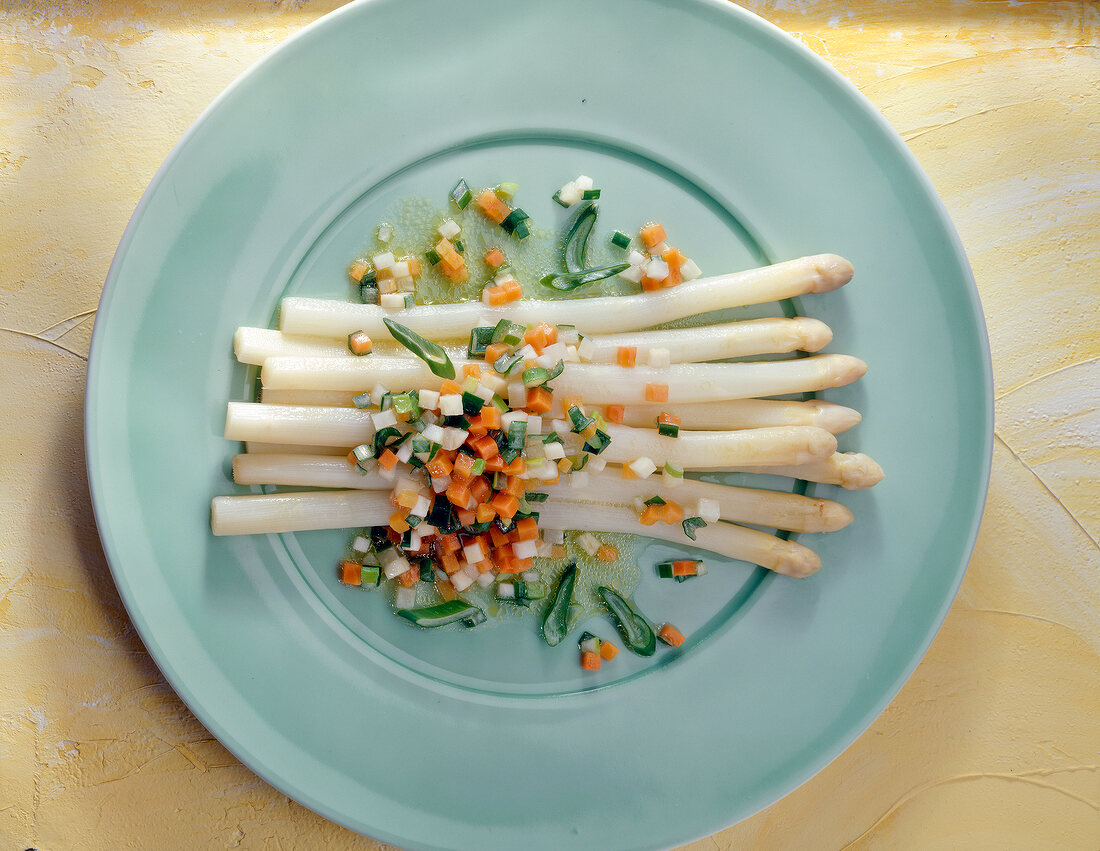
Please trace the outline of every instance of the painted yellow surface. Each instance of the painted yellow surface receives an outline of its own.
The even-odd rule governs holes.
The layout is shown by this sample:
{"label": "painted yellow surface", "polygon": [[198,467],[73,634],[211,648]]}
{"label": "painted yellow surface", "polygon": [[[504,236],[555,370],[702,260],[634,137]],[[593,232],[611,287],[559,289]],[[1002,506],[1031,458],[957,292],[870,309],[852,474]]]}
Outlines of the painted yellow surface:
{"label": "painted yellow surface", "polygon": [[[773,807],[690,848],[1030,848],[1100,848],[1100,347],[1100,9],[1090,2],[826,2],[777,0],[746,4],[827,58],[878,106],[914,151],[950,210],[971,259],[989,325],[995,370],[997,433],[990,493],[982,530],[963,588],[930,652],[890,707],[855,744],[817,776]],[[340,2],[101,2],[3,3],[0,21],[0,423],[0,846],[16,849],[382,847],[319,818],[262,783],[209,736],[174,695],[144,651],[113,587],[94,529],[82,456],[82,395],[91,324],[110,258],[142,190],[179,136],[221,89],[274,45]]]}

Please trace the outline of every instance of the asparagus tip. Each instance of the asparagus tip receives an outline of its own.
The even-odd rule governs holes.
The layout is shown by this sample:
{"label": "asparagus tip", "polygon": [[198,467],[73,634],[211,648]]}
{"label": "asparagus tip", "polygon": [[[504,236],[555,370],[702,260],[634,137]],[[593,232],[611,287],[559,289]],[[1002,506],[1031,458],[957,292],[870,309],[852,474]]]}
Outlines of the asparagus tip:
{"label": "asparagus tip", "polygon": [[846,431],[861,422],[862,417],[858,410],[823,400],[811,400],[805,404],[813,411],[812,424],[835,434]]}
{"label": "asparagus tip", "polygon": [[805,578],[817,572],[821,566],[821,561],[817,553],[805,546],[791,541],[777,540],[774,550],[775,562],[770,568],[778,573],[796,578]]}
{"label": "asparagus tip", "polygon": [[879,464],[870,457],[861,453],[843,453],[840,472],[841,486],[845,489],[863,489],[872,487],[884,478],[884,472]]}
{"label": "asparagus tip", "polygon": [[803,351],[817,352],[829,344],[833,338],[833,333],[829,326],[819,320],[806,317],[797,317],[800,340],[799,348]]}
{"label": "asparagus tip", "polygon": [[817,275],[811,291],[815,293],[822,293],[834,290],[844,285],[850,281],[854,273],[853,265],[844,258],[834,254],[822,254],[811,258]]}

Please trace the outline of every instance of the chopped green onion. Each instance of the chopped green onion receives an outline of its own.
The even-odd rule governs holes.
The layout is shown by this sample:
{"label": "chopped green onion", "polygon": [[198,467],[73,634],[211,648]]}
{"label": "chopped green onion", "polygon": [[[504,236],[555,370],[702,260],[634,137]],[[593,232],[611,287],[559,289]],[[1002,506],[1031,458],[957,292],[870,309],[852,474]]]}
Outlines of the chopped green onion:
{"label": "chopped green onion", "polygon": [[583,447],[585,451],[595,455],[601,454],[611,442],[611,438],[609,434],[601,429],[597,428],[596,432],[590,439],[586,441]]}
{"label": "chopped green onion", "polygon": [[548,498],[550,494],[543,492],[529,492],[525,494],[525,499],[530,503],[538,503],[545,502]]}
{"label": "chopped green onion", "polygon": [[495,187],[493,191],[500,199],[507,201],[514,197],[519,188],[518,183],[512,182],[503,182]]}
{"label": "chopped green onion", "polygon": [[584,285],[611,277],[629,268],[630,264],[621,263],[576,272],[554,275],[547,275],[540,279],[540,284],[561,291],[571,291]]}
{"label": "chopped green onion", "polygon": [[578,406],[574,405],[568,409],[567,413],[572,423],[572,432],[579,433],[596,421],[591,417],[587,417]]}
{"label": "chopped green onion", "polygon": [[543,437],[543,444],[559,443],[559,444],[563,443],[562,436],[555,432],[553,432]]}
{"label": "chopped green onion", "polygon": [[518,354],[506,354],[501,355],[494,363],[493,367],[495,371],[501,375],[509,375],[515,368],[523,363],[524,359],[522,355]]}
{"label": "chopped green onion", "polygon": [[583,201],[578,203],[563,227],[563,262],[567,273],[576,273],[585,268],[588,240],[598,215],[598,206],[591,201]]}
{"label": "chopped green onion", "polygon": [[635,653],[642,656],[652,656],[656,649],[656,636],[648,621],[617,593],[609,587],[599,586],[598,591],[605,603],[626,645]]}
{"label": "chopped green onion", "polygon": [[[425,519],[417,515],[410,514],[405,517],[405,521],[409,526],[411,528],[415,528]],[[414,459],[410,459],[411,462]],[[410,544],[411,546],[411,539]]]}
{"label": "chopped green onion", "polygon": [[513,322],[507,319],[501,319],[494,328],[492,339],[492,343],[497,344],[503,343],[509,345],[516,345],[521,341],[526,330],[525,326]]}
{"label": "chopped green onion", "polygon": [[679,479],[684,479],[684,470],[682,466],[672,461],[667,461],[664,466],[664,475]]}
{"label": "chopped green onion", "polygon": [[521,239],[529,235],[529,229],[525,226],[525,221],[530,218],[528,214],[520,208],[516,207],[501,223],[501,227],[508,233],[515,235]]}
{"label": "chopped green onion", "polygon": [[398,610],[398,614],[418,626],[427,628],[440,626],[458,621],[476,621],[479,614],[484,620],[484,612],[477,607],[462,600],[451,600],[433,606]]}
{"label": "chopped green onion", "polygon": [[462,392],[462,400],[463,410],[466,415],[471,416],[479,413],[484,404],[484,400],[472,393],[468,392]]}
{"label": "chopped green onion", "polygon": [[470,336],[470,341],[468,347],[468,356],[471,358],[483,357],[488,346],[492,341],[494,331],[494,327],[488,327],[483,326],[472,328]]}
{"label": "chopped green onion", "polygon": [[363,304],[377,304],[379,300],[379,291],[377,287],[372,285],[360,285],[360,298]]}
{"label": "chopped green onion", "polygon": [[390,400],[392,408],[398,414],[408,414],[411,420],[420,417],[420,410],[417,399],[413,392],[392,395]]}
{"label": "chopped green onion", "polygon": [[582,190],[582,200],[592,200],[599,199],[601,194],[601,189],[591,189],[589,190]]}
{"label": "chopped green onion", "polygon": [[493,406],[503,414],[511,411],[510,407],[507,403],[501,396],[495,394],[488,404]]}
{"label": "chopped green onion", "polygon": [[657,421],[657,430],[660,435],[674,438],[678,438],[680,429],[679,425],[675,423],[664,423]]}
{"label": "chopped green onion", "polygon": [[370,565],[364,564],[361,569],[362,585],[379,585],[382,577],[381,567],[377,565]]}
{"label": "chopped green onion", "polygon": [[546,615],[543,625],[543,633],[545,641],[551,646],[555,646],[561,643],[568,633],[569,619],[569,612],[573,590],[576,582],[577,570],[576,562],[572,562],[565,569],[562,575],[553,601]]}
{"label": "chopped green onion", "polygon": [[441,255],[433,248],[426,251],[425,254],[426,259],[430,265],[436,265],[440,263],[442,259]]}
{"label": "chopped green onion", "polygon": [[559,204],[560,206],[568,208],[572,205],[562,200],[561,195],[561,191],[559,188],[552,196],[552,200]]}
{"label": "chopped green onion", "polygon": [[657,573],[659,578],[674,578],[674,572],[673,563],[669,561],[670,562],[662,562],[657,564],[656,567]]}
{"label": "chopped green onion", "polygon": [[464,179],[460,179],[451,191],[450,197],[459,209],[465,209],[471,201],[473,196],[470,187]]}
{"label": "chopped green onion", "polygon": [[481,475],[484,471],[486,466],[486,460],[482,458],[475,458],[472,465],[472,471],[475,476]]}
{"label": "chopped green onion", "polygon": [[353,404],[360,409],[364,409],[370,407],[372,403],[369,391],[359,394],[352,397]]}
{"label": "chopped green onion", "polygon": [[624,249],[629,247],[631,240],[630,236],[616,229],[611,236],[611,243],[617,247],[624,248]]}
{"label": "chopped green onion", "polygon": [[508,432],[508,446],[512,449],[522,450],[526,441],[527,422],[523,420],[516,420],[509,425]]}
{"label": "chopped green onion", "polygon": [[446,379],[454,379],[456,374],[455,368],[445,350],[436,343],[429,341],[405,326],[384,317],[383,321],[393,337],[418,357],[425,361],[433,374]]}
{"label": "chopped green onion", "polygon": [[433,581],[434,577],[431,558],[425,557],[419,560],[419,577],[420,581],[429,582]]}
{"label": "chopped green onion", "polygon": [[548,381],[556,378],[563,372],[565,364],[563,359],[559,359],[555,365],[549,370],[548,377]]}
{"label": "chopped green onion", "polygon": [[543,385],[549,380],[550,376],[549,372],[546,368],[540,367],[532,367],[525,369],[522,373],[522,380],[525,387],[531,388]]}
{"label": "chopped green onion", "polygon": [[355,458],[358,466],[374,458],[373,447],[369,444],[360,444],[352,449],[352,454]]}
{"label": "chopped green onion", "polygon": [[696,516],[685,518],[682,522],[682,527],[686,535],[692,540],[696,540],[696,531],[704,527],[708,524],[700,517]]}
{"label": "chopped green onion", "polygon": [[458,238],[453,239],[453,244],[457,252],[461,254],[465,252],[465,245],[463,241]]}
{"label": "chopped green onion", "polygon": [[658,495],[654,495],[654,496],[644,501],[644,504],[648,506],[662,506],[667,504],[666,500],[665,500]]}

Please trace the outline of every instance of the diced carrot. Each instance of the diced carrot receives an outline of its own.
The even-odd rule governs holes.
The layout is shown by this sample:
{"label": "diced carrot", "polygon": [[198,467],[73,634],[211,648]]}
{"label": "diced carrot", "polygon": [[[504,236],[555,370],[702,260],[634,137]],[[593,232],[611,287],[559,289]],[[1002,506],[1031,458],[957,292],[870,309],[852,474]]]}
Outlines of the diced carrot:
{"label": "diced carrot", "polygon": [[409,268],[409,274],[414,278],[419,276],[422,270],[418,256],[413,255],[409,255],[403,258],[408,264]]}
{"label": "diced carrot", "polygon": [[623,423],[625,416],[625,408],[621,405],[608,405],[605,409],[605,418],[607,421],[619,424]]}
{"label": "diced carrot", "polygon": [[419,568],[414,566],[415,567],[410,567],[410,569],[399,575],[398,580],[401,585],[408,588],[414,586],[419,579]]}
{"label": "diced carrot", "polygon": [[384,269],[380,269],[376,271],[376,277],[378,281],[385,280],[389,280],[393,278],[393,273],[392,268],[388,267]]}
{"label": "diced carrot", "polygon": [[452,462],[446,457],[438,453],[435,458],[425,464],[425,468],[432,478],[442,478],[450,475],[453,468]]}
{"label": "diced carrot", "polygon": [[389,449],[386,449],[379,458],[379,463],[382,468],[387,470],[391,470],[394,468],[398,461],[397,455]]}
{"label": "diced carrot", "polygon": [[484,295],[489,306],[494,307],[501,306],[509,302],[507,290],[506,292],[501,286],[489,286],[484,289]]}
{"label": "diced carrot", "polygon": [[518,540],[537,540],[539,532],[537,522],[534,517],[526,517],[516,522],[516,535]]}
{"label": "diced carrot", "polygon": [[445,601],[450,601],[456,599],[457,595],[452,584],[448,581],[437,577],[436,582],[436,588],[441,598]]}
{"label": "diced carrot", "polygon": [[630,480],[637,479],[638,477],[628,465],[624,465],[621,469],[621,476],[623,479]]}
{"label": "diced carrot", "polygon": [[527,489],[527,482],[516,475],[511,475],[508,479],[507,484],[504,490],[509,493],[518,498],[522,498],[525,494]]}
{"label": "diced carrot", "polygon": [[600,655],[604,660],[609,661],[613,659],[619,652],[618,646],[606,640],[601,640],[600,645]]}
{"label": "diced carrot", "polygon": [[608,545],[601,545],[598,549],[596,555],[596,559],[603,562],[612,562],[618,560],[618,550],[614,546]]}
{"label": "diced carrot", "polygon": [[455,512],[459,523],[463,526],[470,526],[475,524],[476,520],[476,514],[475,510],[467,509],[459,509]]}
{"label": "diced carrot", "polygon": [[659,638],[667,644],[674,647],[679,647],[685,642],[685,637],[676,627],[671,624],[665,624],[660,627],[657,634]]}
{"label": "diced carrot", "polygon": [[681,425],[682,421],[681,417],[677,416],[666,411],[663,411],[658,414],[657,421],[658,425],[662,424]]}
{"label": "diced carrot", "polygon": [[516,497],[506,492],[500,492],[493,497],[490,504],[494,507],[499,515],[506,519],[511,519],[515,514],[519,507],[519,502]]}
{"label": "diced carrot", "polygon": [[488,559],[483,559],[475,564],[479,573],[486,573],[491,571],[494,569],[494,565],[492,561]]}
{"label": "diced carrot", "polygon": [[[495,524],[489,528],[489,532],[490,538],[494,547],[501,547],[508,543],[508,535],[502,531]],[[495,509],[493,509],[494,515],[495,517]]]}
{"label": "diced carrot", "polygon": [[398,511],[392,514],[389,519],[389,524],[390,528],[397,532],[402,534],[410,529],[408,524],[405,519],[406,516],[404,512]]}
{"label": "diced carrot", "polygon": [[498,247],[494,247],[487,252],[484,256],[485,261],[491,268],[496,269],[503,265],[506,259],[502,250]]}
{"label": "diced carrot", "polygon": [[551,557],[554,558],[562,558],[566,557],[567,553],[567,548],[563,545],[558,545],[552,546]]}
{"label": "diced carrot", "polygon": [[499,448],[495,440],[487,434],[469,442],[470,446],[479,457],[486,460],[499,453]]}
{"label": "diced carrot", "polygon": [[508,302],[516,301],[522,298],[523,293],[522,288],[517,280],[511,279],[499,285],[505,292]]}
{"label": "diced carrot", "polygon": [[468,269],[463,265],[455,270],[440,267],[444,275],[450,283],[454,284],[461,283],[468,280]]}
{"label": "diced carrot", "polygon": [[517,572],[521,572],[532,569],[534,566],[534,558],[517,558],[516,561]]}
{"label": "diced carrot", "polygon": [[419,493],[414,490],[404,490],[397,493],[396,498],[396,505],[401,508],[410,509],[415,506],[419,498]]}
{"label": "diced carrot", "polygon": [[452,480],[446,491],[446,495],[452,504],[461,509],[465,509],[469,501],[470,495],[469,487],[461,482]]}
{"label": "diced carrot", "polygon": [[598,430],[598,425],[594,420],[580,432],[580,436],[586,441],[590,441],[595,435]]}
{"label": "diced carrot", "polygon": [[523,568],[519,566],[519,561],[514,556],[504,555],[494,555],[495,562],[497,566],[498,573],[502,575],[519,573],[523,572]]}
{"label": "diced carrot", "polygon": [[672,572],[674,577],[687,576],[696,576],[698,573],[698,562],[690,560],[678,560],[672,562]]}
{"label": "diced carrot", "polygon": [[350,465],[354,466],[358,466],[358,460],[355,455],[353,450],[345,457]]}
{"label": "diced carrot", "polygon": [[[475,437],[487,435],[488,428],[483,422],[480,414],[469,417],[469,424],[466,428],[470,435]],[[467,440],[468,444],[471,441]]]}
{"label": "diced carrot", "polygon": [[552,406],[552,391],[544,386],[527,388],[525,409],[531,413],[539,414],[549,412]]}
{"label": "diced carrot", "polygon": [[646,402],[667,402],[669,389],[668,384],[648,383],[645,386],[644,397]]}
{"label": "diced carrot", "polygon": [[658,506],[652,505],[648,505],[643,510],[639,518],[640,523],[643,525],[650,526],[655,524],[660,518],[658,510]]}
{"label": "diced carrot", "polygon": [[643,277],[640,283],[643,291],[655,291],[663,288],[663,282],[652,278],[647,275]]}
{"label": "diced carrot", "polygon": [[498,453],[486,460],[485,472],[500,472],[504,470],[505,463],[502,457]]}
{"label": "diced carrot", "polygon": [[482,375],[482,369],[477,363],[463,364],[463,375],[467,378],[473,377],[474,378],[480,378]]}
{"label": "diced carrot", "polygon": [[499,409],[491,405],[486,405],[482,407],[480,414],[482,424],[489,429],[500,429],[501,425],[501,414]]}
{"label": "diced carrot", "polygon": [[511,462],[503,466],[500,472],[502,472],[509,476],[519,476],[526,472],[526,461],[521,455]]}
{"label": "diced carrot", "polygon": [[617,348],[616,357],[616,361],[619,366],[626,367],[634,367],[636,363],[637,353],[637,348],[633,346],[621,346]]}
{"label": "diced carrot", "polygon": [[540,355],[542,350],[547,344],[546,336],[541,326],[530,329],[524,334],[524,341],[532,346]]}
{"label": "diced carrot", "polygon": [[496,224],[500,224],[511,213],[511,208],[506,204],[490,189],[484,189],[477,197],[475,203],[481,211],[488,219]]}
{"label": "diced carrot", "polygon": [[594,651],[583,651],[581,655],[581,665],[582,669],[590,671],[596,671],[600,670],[601,660],[600,654]]}
{"label": "diced carrot", "polygon": [[502,343],[490,344],[486,347],[485,357],[485,361],[490,364],[495,363],[500,357],[508,352],[510,347],[506,344]]}
{"label": "diced carrot", "polygon": [[351,585],[362,585],[362,565],[354,561],[343,561],[340,566],[340,578],[341,582]]}
{"label": "diced carrot", "polygon": [[640,229],[640,237],[647,248],[652,248],[656,246],[666,239],[666,232],[662,225],[658,223],[651,223]]}
{"label": "diced carrot", "polygon": [[348,275],[355,283],[360,283],[365,274],[370,270],[370,264],[363,260],[356,260],[348,267]]}
{"label": "diced carrot", "polygon": [[673,525],[680,523],[683,519],[683,508],[677,503],[671,501],[662,506],[654,506],[658,509],[657,516],[660,521]]}
{"label": "diced carrot", "polygon": [[559,473],[569,473],[572,469],[572,461],[568,458],[558,459],[557,466]]}
{"label": "diced carrot", "polygon": [[585,408],[580,397],[578,396],[564,396],[562,402],[563,410],[567,412],[573,407],[577,407],[582,413],[586,413]]}
{"label": "diced carrot", "polygon": [[474,474],[473,470],[474,460],[473,456],[462,452],[457,454],[453,463],[452,474],[453,479],[469,480],[473,478]]}
{"label": "diced carrot", "polygon": [[451,552],[440,556],[439,561],[442,568],[449,576],[460,569],[460,564],[457,556]]}
{"label": "diced carrot", "polygon": [[[469,486],[471,495],[479,503],[486,503],[492,495],[492,489],[487,479],[483,476],[477,476],[471,482]],[[486,522],[480,516],[477,522]]]}
{"label": "diced carrot", "polygon": [[442,535],[437,538],[437,550],[441,555],[454,553],[461,549],[461,543],[457,534],[453,534]]}
{"label": "diced carrot", "polygon": [[364,355],[368,354],[372,351],[373,345],[372,341],[366,333],[362,331],[357,331],[349,336],[348,341],[348,348],[353,354],[360,355]]}
{"label": "diced carrot", "polygon": [[452,395],[457,394],[461,395],[463,391],[461,385],[451,379],[444,379],[438,391],[441,396],[446,395]]}

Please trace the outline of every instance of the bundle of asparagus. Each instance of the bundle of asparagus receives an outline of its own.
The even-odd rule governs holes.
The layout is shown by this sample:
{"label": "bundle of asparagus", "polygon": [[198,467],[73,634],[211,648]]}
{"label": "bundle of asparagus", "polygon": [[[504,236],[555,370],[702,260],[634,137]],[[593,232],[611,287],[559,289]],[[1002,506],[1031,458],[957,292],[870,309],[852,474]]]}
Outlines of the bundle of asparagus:
{"label": "bundle of asparagus", "polygon": [[[385,525],[392,512],[393,477],[361,470],[340,456],[375,436],[377,410],[356,408],[352,397],[379,384],[395,392],[439,389],[443,379],[397,343],[387,343],[386,315],[443,346],[458,370],[470,363],[460,342],[473,328],[508,321],[576,326],[585,337],[578,353],[554,380],[555,399],[579,397],[589,406],[616,405],[619,423],[605,426],[610,439],[597,470],[537,485],[551,496],[540,508],[540,526],[550,529],[635,533],[695,546],[793,576],[809,576],[820,567],[820,558],[808,547],[737,523],[798,532],[824,532],[846,527],[853,514],[837,502],[790,493],[710,484],[682,477],[682,471],[732,471],[781,475],[853,489],[871,487],[883,477],[880,467],[865,454],[837,452],[836,435],[861,421],[857,411],[825,401],[784,401],[761,397],[814,392],[851,383],[863,375],[867,366],[857,358],[833,353],[761,362],[712,363],[719,359],[822,349],[833,337],[828,327],[813,318],[762,319],[675,330],[640,330],[709,311],[831,291],[852,279],[852,265],[836,255],[816,255],[767,267],[683,283],[676,289],[636,295],[556,301],[521,300],[497,308],[474,303],[417,306],[394,312],[372,305],[299,298],[282,300],[280,329],[239,328],[234,349],[240,362],[259,366],[263,387],[260,402],[229,402],[225,438],[247,444],[232,464],[236,483],[330,488],[334,491],[215,497],[212,506],[212,528],[216,536]],[[721,520],[699,529],[690,541],[678,525],[643,525],[637,507],[641,499],[655,497],[713,501]],[[355,357],[343,341],[357,331],[379,340],[371,357]],[[657,418],[663,411],[685,424],[675,437],[657,432]],[[666,472],[637,479],[638,458]],[[632,350],[641,366],[617,365],[617,352]],[[579,450],[580,438],[562,428],[565,451]],[[560,400],[543,417],[564,418]],[[664,388],[662,402],[648,401],[653,386]]]}

